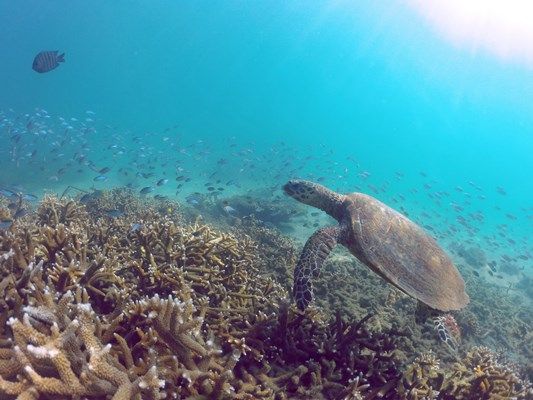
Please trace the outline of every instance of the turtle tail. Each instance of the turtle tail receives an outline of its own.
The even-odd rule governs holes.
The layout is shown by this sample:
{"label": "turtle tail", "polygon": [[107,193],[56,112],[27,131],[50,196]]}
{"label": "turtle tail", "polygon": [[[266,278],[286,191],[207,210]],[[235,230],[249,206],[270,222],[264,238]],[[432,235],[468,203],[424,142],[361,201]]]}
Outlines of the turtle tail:
{"label": "turtle tail", "polygon": [[317,230],[307,241],[303,249],[295,269],[294,273],[293,296],[297,306],[300,310],[304,310],[313,301],[313,290],[312,279],[318,277],[323,263],[339,240],[341,233],[341,227],[327,227]]}

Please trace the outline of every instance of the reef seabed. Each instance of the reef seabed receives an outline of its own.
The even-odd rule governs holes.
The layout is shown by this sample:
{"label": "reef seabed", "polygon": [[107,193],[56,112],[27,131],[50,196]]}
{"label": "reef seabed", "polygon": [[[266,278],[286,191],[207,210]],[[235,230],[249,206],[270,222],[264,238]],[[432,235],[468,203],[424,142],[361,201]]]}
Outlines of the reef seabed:
{"label": "reef seabed", "polygon": [[[532,387],[485,348],[474,348],[449,368],[442,368],[434,355],[425,354],[406,364],[398,348],[406,334],[396,329],[370,329],[373,315],[345,318],[342,308],[328,315],[314,307],[302,313],[290,305],[286,288],[297,249],[288,240],[274,230],[250,223],[225,233],[200,221],[187,221],[177,203],[141,199],[124,190],[113,190],[83,201],[46,196],[37,208],[0,233],[0,399],[281,399],[424,399],[471,399],[528,398]],[[119,206],[122,212],[109,214]]]}

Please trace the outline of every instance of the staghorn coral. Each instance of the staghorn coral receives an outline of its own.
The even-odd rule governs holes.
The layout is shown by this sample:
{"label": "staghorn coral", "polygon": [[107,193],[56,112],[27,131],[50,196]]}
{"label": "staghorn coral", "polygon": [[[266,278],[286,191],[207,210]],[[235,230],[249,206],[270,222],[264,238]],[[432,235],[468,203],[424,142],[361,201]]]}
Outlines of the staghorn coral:
{"label": "staghorn coral", "polygon": [[[229,232],[221,232],[201,222],[184,223],[175,204],[171,211],[161,206],[164,202],[137,198],[126,190],[89,196],[91,203],[47,197],[34,213],[16,221],[0,235],[0,398],[41,399],[138,399],[175,398],[207,399],[320,399],[398,398],[406,390],[401,373],[397,345],[407,339],[394,324],[378,322],[378,316],[360,319],[366,300],[360,294],[357,309],[349,323],[339,312],[333,319],[316,309],[301,313],[287,305],[286,277],[291,273],[285,267],[293,262],[295,252],[293,244],[277,232],[248,222]],[[392,316],[411,307],[409,302],[398,296],[383,307],[388,294],[385,290],[368,303],[373,310]],[[444,373],[453,381],[464,381],[465,371],[453,369]],[[123,214],[111,217],[105,210],[118,208],[116,201],[126,204]],[[362,273],[357,276],[364,291],[369,284]]]}
{"label": "staghorn coral", "polygon": [[398,392],[402,397],[410,400],[423,399],[436,399],[443,400],[462,399],[466,400],[501,399],[529,399],[533,394],[533,389],[530,383],[520,378],[518,374],[511,365],[499,362],[496,355],[487,348],[483,347],[473,347],[463,358],[448,369],[442,368],[438,360],[433,353],[427,353],[417,358],[406,369],[402,377]]}
{"label": "staghorn coral", "polygon": [[39,301],[38,306],[28,305],[23,308],[22,318],[11,318],[8,323],[12,331],[14,346],[3,351],[1,355],[2,365],[1,369],[0,392],[28,399],[47,398],[104,398],[108,396],[114,400],[127,399],[156,399],[163,398],[161,390],[165,382],[157,376],[158,370],[155,364],[146,369],[128,369],[112,355],[112,345],[103,345],[96,328],[100,322],[88,304],[80,301],[87,300],[87,294],[79,290],[75,297],[70,291],[60,295],[47,287],[33,290],[32,298]]}
{"label": "staghorn coral", "polygon": [[123,216],[134,216],[137,222],[144,220],[148,221],[161,216],[165,216],[179,223],[182,217],[179,204],[171,201],[165,198],[142,198],[135,195],[133,190],[128,188],[116,188],[109,191],[94,191],[81,196],[79,200],[85,207],[92,218],[102,218],[106,219],[113,218],[119,218]]}
{"label": "staghorn coral", "polygon": [[[94,398],[113,395],[117,398],[157,398],[161,382],[167,382],[165,396],[194,395],[222,398],[239,385],[232,371],[240,356],[250,350],[243,337],[252,319],[257,319],[276,306],[276,301],[287,294],[270,278],[257,276],[256,243],[245,235],[236,236],[215,231],[206,225],[196,224],[181,226],[151,203],[142,209],[142,215],[150,217],[139,229],[131,230],[131,224],[142,219],[135,213],[118,218],[104,218],[84,211],[79,203],[75,209],[82,212],[69,213],[71,201],[46,198],[36,216],[36,222],[19,223],[9,232],[1,232],[0,243],[3,300],[2,319],[11,323],[1,332],[5,362],[11,367],[2,372],[4,393],[14,393],[17,386],[21,396],[43,396],[54,395]],[[87,380],[86,371],[92,364],[82,367],[76,364],[77,359],[91,359],[97,356],[118,371],[110,383],[96,383]],[[70,293],[83,287],[83,307]],[[261,392],[261,388],[242,387],[240,392]],[[159,295],[180,296],[162,300]],[[193,311],[199,309],[201,316],[193,317]],[[93,385],[106,387],[95,390]],[[8,363],[18,359],[18,365]],[[153,392],[149,397],[146,388]]]}
{"label": "staghorn coral", "polygon": [[372,335],[365,327],[370,315],[358,321],[347,322],[337,313],[336,317],[328,322],[319,322],[312,311],[303,314],[283,304],[278,312],[277,323],[262,324],[262,330],[251,330],[245,341],[252,347],[257,346],[258,351],[266,358],[258,366],[250,380],[258,380],[275,392],[285,393],[290,398],[346,398],[355,393],[365,391],[365,398],[394,398],[396,384],[399,378],[399,372],[394,358],[395,340],[393,335],[384,333]]}
{"label": "staghorn coral", "polygon": [[83,204],[80,203],[73,200],[61,200],[52,195],[46,195],[42,200],[37,209],[37,221],[38,225],[45,225],[54,227],[60,224],[68,225],[72,222],[80,222],[88,219],[88,215]]}
{"label": "staghorn coral", "polygon": [[233,228],[232,232],[239,236],[246,235],[251,237],[260,244],[257,249],[256,253],[258,261],[258,268],[261,273],[269,276],[281,283],[288,291],[292,290],[292,274],[288,267],[296,264],[297,258],[299,254],[297,246],[293,241],[274,229],[266,227],[254,218],[249,218],[243,220],[237,229]]}
{"label": "staghorn coral", "polygon": [[[457,319],[463,332],[467,332],[473,328],[477,331],[477,335],[470,335],[468,345],[472,346],[481,345],[493,348],[504,348],[511,358],[515,358],[525,365],[533,358],[533,348],[531,344],[531,326],[533,326],[533,315],[530,311],[531,306],[527,299],[521,296],[519,292],[509,292],[500,287],[473,282],[470,286],[469,292],[471,297],[471,304],[467,311],[477,316],[475,322],[462,318],[465,312],[460,312]],[[533,374],[529,373],[529,379],[533,379]]]}
{"label": "staghorn coral", "polygon": [[398,387],[398,394],[402,397],[409,400],[424,399],[435,399],[439,398],[440,392],[444,379],[444,374],[440,367],[440,363],[433,352],[430,351],[415,358],[415,360],[406,367]]}
{"label": "staghorn coral", "polygon": [[0,220],[3,221],[11,220],[11,213],[9,209],[7,208],[7,204],[5,201],[5,200],[0,198]]}
{"label": "staghorn coral", "polygon": [[496,399],[507,398],[526,399],[533,397],[533,390],[530,383],[521,379],[516,371],[509,365],[499,362],[496,354],[486,347],[473,347],[459,363],[455,363],[447,377],[447,381],[443,385],[444,398],[449,399]]}

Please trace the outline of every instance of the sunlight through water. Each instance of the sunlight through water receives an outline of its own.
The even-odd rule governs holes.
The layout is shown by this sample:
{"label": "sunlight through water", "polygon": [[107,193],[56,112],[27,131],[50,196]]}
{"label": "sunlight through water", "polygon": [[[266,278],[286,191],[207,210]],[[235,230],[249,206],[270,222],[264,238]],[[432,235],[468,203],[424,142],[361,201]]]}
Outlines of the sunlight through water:
{"label": "sunlight through water", "polygon": [[481,51],[490,53],[502,60],[516,62],[527,65],[529,68],[533,67],[533,2],[528,0],[472,0],[468,1],[458,0],[409,0],[409,2],[443,36],[457,46],[475,52]]}

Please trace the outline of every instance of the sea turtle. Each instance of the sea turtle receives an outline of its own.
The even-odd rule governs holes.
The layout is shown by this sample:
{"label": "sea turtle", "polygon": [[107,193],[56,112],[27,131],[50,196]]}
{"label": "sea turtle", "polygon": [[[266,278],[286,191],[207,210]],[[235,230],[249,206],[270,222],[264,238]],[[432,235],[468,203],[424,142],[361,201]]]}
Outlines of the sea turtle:
{"label": "sea turtle", "polygon": [[306,242],[294,272],[293,296],[299,309],[305,309],[313,299],[312,281],[319,273],[323,263],[337,243],[344,245],[354,256],[391,284],[433,309],[441,311],[459,310],[468,304],[469,298],[465,291],[465,284],[459,272],[445,252],[439,247],[435,240],[420,227],[400,213],[374,198],[363,193],[339,194],[319,184],[302,180],[291,180],[282,187],[286,194],[305,204],[319,208],[337,220],[339,225],[318,229]]}

